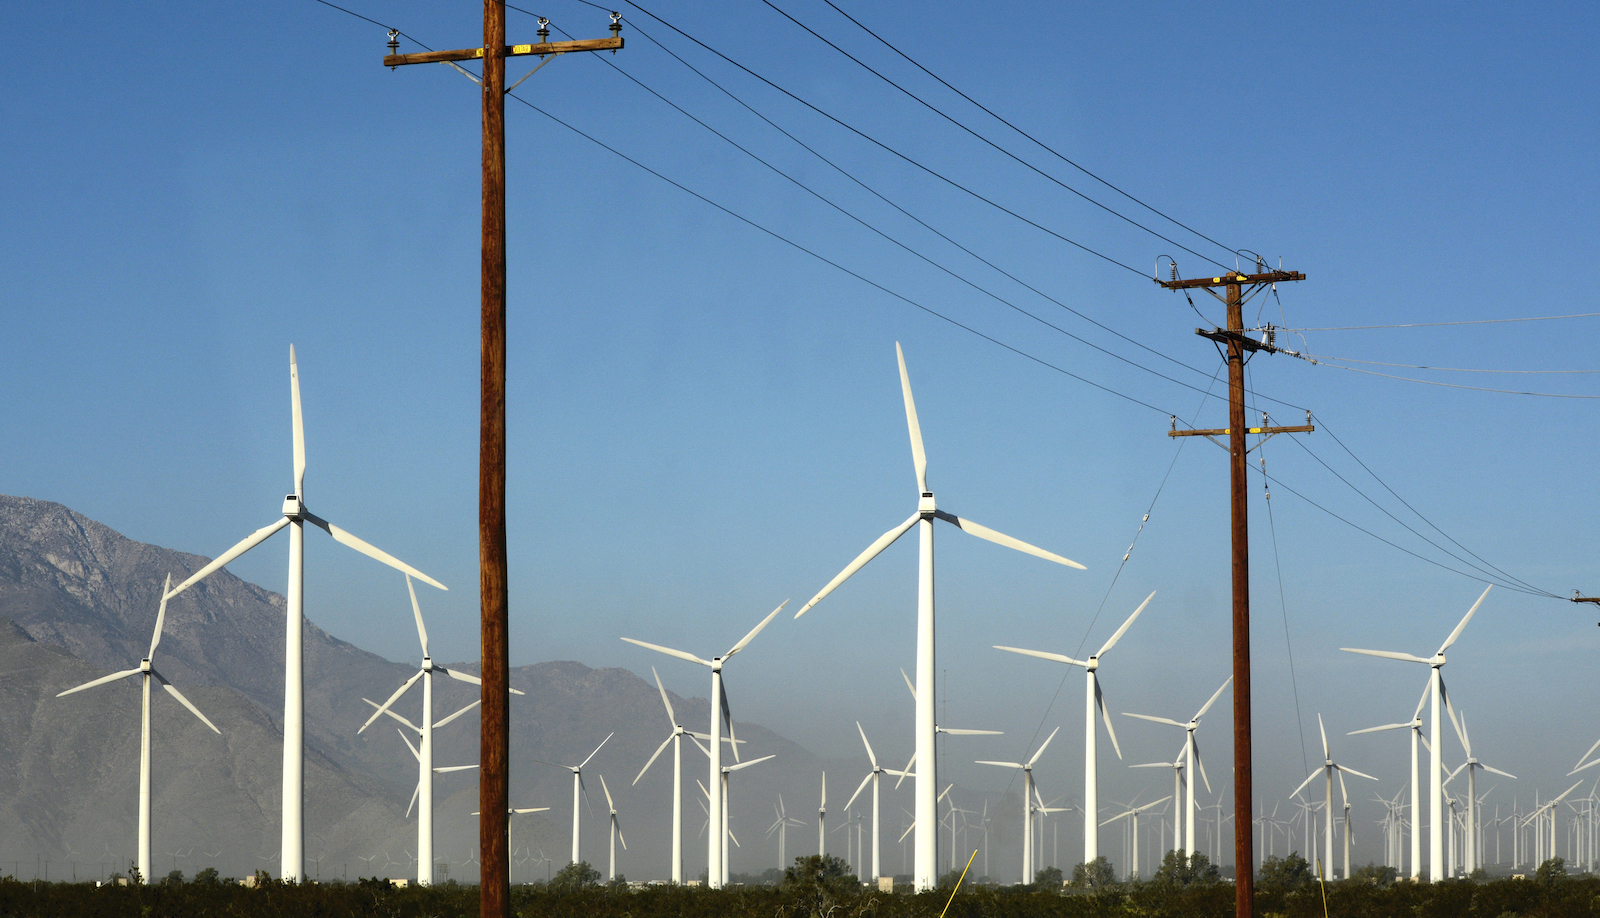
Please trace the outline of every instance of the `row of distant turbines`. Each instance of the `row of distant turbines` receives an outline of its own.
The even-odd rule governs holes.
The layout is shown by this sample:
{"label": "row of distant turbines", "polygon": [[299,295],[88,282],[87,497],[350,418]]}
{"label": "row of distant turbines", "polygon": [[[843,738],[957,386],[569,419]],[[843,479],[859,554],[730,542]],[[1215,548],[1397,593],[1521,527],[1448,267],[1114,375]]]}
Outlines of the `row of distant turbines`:
{"label": "row of distant turbines", "polygon": [[[150,651],[139,667],[89,682],[62,695],[136,674],[143,678],[139,868],[149,874],[149,694],[153,679],[212,729],[218,729],[152,666],[168,601],[288,526],[290,533],[286,634],[282,818],[280,877],[304,881],[303,555],[305,522],[323,529],[336,540],[406,575],[422,651],[421,669],[374,711],[362,730],[384,715],[399,721],[411,734],[401,731],[418,762],[419,779],[412,803],[418,810],[418,881],[432,882],[432,774],[475,767],[433,765],[433,731],[468,713],[477,702],[434,722],[432,716],[432,677],[436,673],[479,685],[478,678],[433,663],[412,580],[447,589],[436,580],[309,511],[304,500],[305,447],[297,366],[292,345],[290,355],[294,491],[284,499],[281,519],[254,532],[175,587],[164,588]],[[851,800],[873,785],[872,874],[879,877],[878,783],[885,774],[914,780],[912,883],[921,890],[936,883],[941,794],[936,772],[938,733],[993,733],[942,728],[935,722],[935,629],[933,523],[940,519],[973,536],[1080,571],[1084,565],[940,509],[927,482],[927,460],[903,352],[895,345],[918,493],[915,512],[870,544],[794,615],[801,617],[914,526],[919,540],[915,681],[908,679],[916,711],[913,755],[902,770],[883,769],[862,732],[872,769]],[[709,885],[720,886],[728,880],[727,788],[732,773],[771,758],[741,759],[723,681],[723,668],[785,608],[784,601],[722,655],[707,660],[683,651],[626,637],[631,643],[711,669],[711,716],[707,733],[690,732],[678,721],[661,689],[672,731],[640,773],[640,777],[670,744],[674,747],[672,880],[682,883],[681,745],[686,734],[708,757],[708,779],[702,787],[708,818],[707,864]],[[1431,698],[1429,878],[1444,878],[1443,771],[1439,755],[1440,700],[1444,701],[1467,754],[1467,866],[1479,864],[1476,771],[1503,773],[1473,760],[1465,728],[1456,716],[1440,677],[1444,656],[1483,601],[1482,596],[1432,658],[1371,649],[1354,652],[1429,665]],[[1119,757],[1121,752],[1098,678],[1099,665],[1150,602],[1149,596],[1098,651],[1083,661],[1050,652],[1011,647],[999,649],[1082,668],[1086,673],[1083,820],[1084,860],[1097,857],[1101,810],[1098,800],[1097,719],[1102,721]],[[1227,681],[1186,721],[1148,715],[1128,715],[1186,730],[1182,749],[1173,761],[1136,765],[1174,770],[1174,848],[1182,825],[1182,850],[1195,851],[1197,815],[1194,782],[1183,780],[1197,771],[1209,790],[1195,734],[1201,719],[1229,686]],[[1035,868],[1034,819],[1065,810],[1047,805],[1032,785],[1032,771],[1049,739],[1024,762],[982,762],[1022,771],[1024,790],[1023,878],[1030,881]],[[1323,775],[1325,813],[1332,814],[1332,781],[1357,772],[1333,762],[1324,737],[1325,764],[1305,780]],[[423,687],[421,724],[414,724],[391,709],[419,680]],[[574,776],[573,860],[578,861],[578,801],[585,762],[570,767]],[[1135,838],[1140,816],[1166,800],[1123,809],[1106,822],[1126,819]],[[1411,722],[1372,729],[1412,728],[1413,747],[1421,740],[1420,704]],[[1413,765],[1411,826],[1421,825],[1417,773]],[[793,822],[781,806],[774,827],[781,847]],[[1332,863],[1332,818],[1326,818],[1324,870]],[[1412,833],[1411,871],[1418,875],[1420,835]],[[613,845],[621,829],[608,787]],[[825,794],[819,815],[819,849],[824,839]],[[734,763],[724,765],[723,744],[731,745]],[[1176,805],[1186,784],[1187,792],[1181,817]],[[526,808],[506,814],[539,812],[546,808]],[[1550,812],[1566,795],[1545,805]]]}

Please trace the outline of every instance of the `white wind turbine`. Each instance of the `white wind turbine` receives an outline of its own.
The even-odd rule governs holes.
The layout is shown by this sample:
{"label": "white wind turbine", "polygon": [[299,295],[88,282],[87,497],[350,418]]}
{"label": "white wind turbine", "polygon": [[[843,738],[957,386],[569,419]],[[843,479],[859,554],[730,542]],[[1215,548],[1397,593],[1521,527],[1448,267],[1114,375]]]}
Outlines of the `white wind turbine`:
{"label": "white wind turbine", "polygon": [[770,839],[775,832],[778,836],[779,848],[779,870],[787,868],[786,847],[786,831],[789,826],[803,827],[804,823],[787,815],[781,794],[779,794],[778,802],[775,806],[776,821],[769,828],[765,834]]}
{"label": "white wind turbine", "polygon": [[570,863],[580,863],[580,821],[582,797],[586,792],[582,779],[582,769],[614,735],[613,731],[581,762],[575,766],[535,760],[555,767],[569,769],[574,774],[573,795],[572,847],[572,857]]}
{"label": "white wind turbine", "polygon": [[[421,725],[417,725],[396,716],[419,736],[418,746],[412,750],[419,763],[418,787],[414,800],[420,803],[418,830],[418,883],[425,886],[433,884],[433,730],[457,719],[481,703],[480,698],[435,724],[432,712],[433,674],[442,673],[462,682],[481,686],[480,678],[434,663],[431,658],[427,633],[409,573],[406,580],[422,653],[420,669],[400,686],[369,718],[356,732],[361,733],[381,715],[390,712],[390,708],[420,679],[423,691]],[[510,689],[511,694],[523,694],[520,690]],[[410,746],[410,739],[402,732],[402,736]]]}
{"label": "white wind turbine", "polygon": [[1338,773],[1342,796],[1348,800],[1345,790],[1343,775],[1347,773],[1374,781],[1379,779],[1332,761],[1320,712],[1318,717],[1325,759],[1324,764],[1315,770],[1291,793],[1291,797],[1297,795],[1319,774],[1325,777],[1325,852],[1321,874],[1324,881],[1333,879],[1333,813],[1331,792],[1334,774]]}
{"label": "white wind turbine", "polygon": [[977,760],[976,764],[987,764],[1003,767],[1020,769],[1023,773],[1023,793],[1024,807],[1023,830],[1023,865],[1022,884],[1034,883],[1034,863],[1032,839],[1033,834],[1032,815],[1034,800],[1032,769],[1060,728],[1058,726],[1040,746],[1031,757],[1024,762],[1009,762],[982,760]]}
{"label": "white wind turbine", "polygon": [[1132,843],[1130,863],[1128,874],[1129,880],[1140,876],[1139,863],[1139,852],[1138,819],[1144,812],[1174,799],[1173,797],[1166,797],[1137,807],[1131,807],[1099,824],[1103,826],[1128,817],[1132,826]]}
{"label": "white wind turbine", "polygon": [[1469,876],[1479,867],[1482,857],[1478,848],[1480,829],[1479,825],[1481,814],[1478,808],[1475,777],[1478,770],[1484,770],[1515,780],[1516,776],[1479,762],[1473,755],[1464,711],[1459,714],[1458,725],[1466,759],[1446,780],[1450,780],[1463,769],[1467,770],[1468,786],[1468,796],[1466,817],[1468,825],[1465,842],[1465,870]]}
{"label": "white wind turbine", "polygon": [[[1459,637],[1492,588],[1491,584],[1484,591],[1433,656],[1428,658],[1397,652],[1349,648],[1340,649],[1349,652],[1423,664],[1430,667],[1431,719],[1429,734],[1435,739],[1430,748],[1430,776],[1429,877],[1431,883],[1444,880],[1444,847],[1443,798],[1440,726],[1440,699],[1444,697],[1446,707],[1450,708],[1447,692],[1443,684],[1441,671],[1446,662],[1445,652]],[[1452,708],[1449,714],[1454,722],[1454,713]]]}
{"label": "white wind turbine", "polygon": [[310,512],[305,506],[304,475],[306,467],[305,446],[295,350],[291,344],[290,357],[294,492],[284,498],[281,518],[246,537],[166,594],[167,600],[179,594],[289,525],[290,533],[286,619],[285,698],[283,725],[282,809],[280,879],[304,882],[304,749],[303,644],[304,621],[303,594],[304,525],[307,521],[325,530],[340,543],[441,590],[448,589],[427,575]]}
{"label": "white wind turbine", "polygon": [[819,836],[819,845],[818,852],[820,856],[826,856],[825,842],[826,790],[826,774],[824,770],[821,775],[821,787],[818,824]]}
{"label": "white wind turbine", "polygon": [[1086,569],[1081,564],[938,509],[933,492],[927,488],[926,456],[902,350],[896,343],[897,358],[919,494],[917,510],[906,521],[883,534],[849,564],[796,614],[797,619],[914,526],[919,524],[916,708],[915,857],[912,865],[916,890],[932,889],[937,881],[937,801],[935,704],[933,520],[940,519],[977,537],[1076,569]]}
{"label": "white wind turbine", "polygon": [[856,723],[872,767],[844,807],[848,810],[870,781],[873,789],[873,817],[872,840],[872,875],[874,882],[881,876],[879,861],[880,835],[879,818],[879,783],[883,774],[899,775],[903,778],[909,769],[898,771],[883,768],[877,761],[873,750],[859,722]]}
{"label": "white wind turbine", "polygon": [[1421,731],[1422,725],[1421,712],[1428,699],[1429,687],[1425,684],[1411,721],[1352,731],[1348,735],[1352,735],[1398,729],[1409,729],[1411,738],[1411,781],[1410,785],[1411,817],[1411,870],[1409,875],[1415,880],[1420,879],[1421,867],[1420,849],[1421,837],[1418,830],[1421,824],[1418,761],[1418,741],[1422,740]]}
{"label": "white wind turbine", "polygon": [[[743,761],[733,765],[720,767],[719,785],[720,793],[713,796],[702,783],[701,790],[709,802],[718,802],[720,813],[720,840],[715,837],[718,833],[714,833],[711,842],[720,853],[720,878],[708,872],[708,883],[714,880],[720,885],[725,885],[728,881],[729,872],[728,845],[730,840],[735,846],[740,845],[730,829],[730,812],[728,806],[730,777],[731,773],[775,758],[772,753],[761,758]],[[696,743],[709,756],[709,750],[696,739]],[[708,825],[711,825],[712,811],[707,809]]]}
{"label": "white wind turbine", "polygon": [[1084,813],[1084,862],[1093,862],[1098,855],[1097,732],[1095,721],[1097,707],[1119,759],[1121,755],[1110,716],[1105,704],[1097,673],[1101,658],[1114,647],[1153,598],[1153,591],[1098,651],[1084,662],[1059,654],[998,645],[993,645],[998,649],[1085,668],[1086,674],[1085,719],[1085,785],[1083,809]]}
{"label": "white wind turbine", "polygon": [[603,790],[606,796],[609,813],[610,838],[607,882],[614,882],[616,878],[615,862],[616,858],[615,851],[619,838],[625,851],[627,846],[621,830],[616,808],[603,775],[600,775]]}
{"label": "white wind turbine", "polygon": [[[626,637],[621,640],[710,668],[712,676],[710,703],[709,757],[710,761],[708,780],[713,784],[721,780],[721,731],[723,720],[727,720],[731,739],[733,735],[733,722],[723,683],[722,670],[728,660],[747,646],[787,604],[785,600],[722,656],[706,660],[686,652]],[[723,861],[726,844],[713,834],[708,844],[708,884],[713,888],[721,888],[726,871]],[[710,804],[709,817],[713,825],[725,825],[720,796],[708,794]],[[738,760],[737,740],[734,744],[734,760]]]}
{"label": "white wind turbine", "polygon": [[1195,736],[1201,718],[1211,708],[1231,682],[1231,675],[1187,723],[1161,717],[1123,712],[1127,716],[1179,727],[1187,731],[1185,750],[1188,784],[1186,792],[1186,812],[1184,818],[1185,857],[1192,857],[1194,853],[1194,834],[1196,807],[1192,777],[1197,766],[1208,793],[1210,792],[1209,781],[1206,775]]}
{"label": "white wind turbine", "polygon": [[687,735],[709,740],[710,736],[686,730],[676,719],[675,713],[656,670],[651,667],[671,726],[672,731],[650,758],[633,781],[635,786],[648,769],[666,748],[669,743],[673,745],[674,751],[673,791],[672,882],[679,885],[683,883],[682,872],[681,742],[682,736]]}
{"label": "white wind turbine", "polygon": [[[167,600],[165,594],[161,601],[151,643],[146,656],[137,667],[105,676],[61,692],[56,697],[64,696],[136,675],[140,677],[142,695],[140,749],[138,867],[144,882],[151,882],[151,752],[150,707],[152,679],[160,683],[162,688],[215,732],[221,733],[206,717],[163,676],[153,668],[153,657],[162,635]],[[165,585],[170,587],[170,573]]]}
{"label": "white wind turbine", "polygon": [[1130,768],[1169,768],[1173,770],[1174,790],[1172,797],[1173,805],[1173,833],[1172,850],[1177,851],[1183,847],[1180,840],[1183,823],[1180,811],[1180,802],[1182,798],[1182,787],[1186,778],[1185,761],[1188,748],[1187,736],[1172,761],[1135,764]]}

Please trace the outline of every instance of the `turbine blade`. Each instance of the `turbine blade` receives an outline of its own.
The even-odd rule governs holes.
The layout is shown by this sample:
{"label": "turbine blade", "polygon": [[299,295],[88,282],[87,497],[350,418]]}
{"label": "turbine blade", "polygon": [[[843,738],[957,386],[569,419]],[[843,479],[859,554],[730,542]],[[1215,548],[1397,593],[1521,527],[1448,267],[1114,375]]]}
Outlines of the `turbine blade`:
{"label": "turbine blade", "polygon": [[404,731],[400,731],[397,727],[397,732],[402,738],[413,755],[416,760],[420,763],[421,759],[420,750],[411,741]]}
{"label": "turbine blade", "polygon": [[975,760],[975,764],[987,764],[995,766],[1007,767],[1019,769],[1026,767],[1023,763],[986,760]]}
{"label": "turbine blade", "polygon": [[577,767],[580,769],[587,764],[614,735],[614,730],[588,755]]}
{"label": "turbine blade", "polygon": [[1318,714],[1319,728],[1325,760],[1331,758],[1329,751],[1325,729],[1320,711]]}
{"label": "turbine blade", "polygon": [[1070,658],[1064,655],[1001,645],[991,645],[996,649],[1081,667],[1086,667],[1087,663]]}
{"label": "turbine blade", "polygon": [[669,722],[675,730],[678,726],[675,714],[655,667],[652,666],[652,672],[654,676],[666,711],[669,717]]}
{"label": "turbine blade", "polygon": [[938,732],[950,735],[1004,735],[1002,731],[950,728],[938,727]]}
{"label": "turbine blade", "polygon": [[1152,591],[1132,614],[1101,648],[1096,654],[1096,658],[1101,657],[1117,643],[1154,597],[1156,591]]}
{"label": "turbine blade", "polygon": [[1215,703],[1232,682],[1232,676],[1229,676],[1203,707],[1194,716],[1193,720],[1198,721]]}
{"label": "turbine blade", "polygon": [[423,656],[426,658],[430,657],[428,639],[420,608],[409,573],[404,575],[413,610]]}
{"label": "turbine blade", "polygon": [[[397,714],[391,709],[382,712],[386,715],[407,726],[420,735],[421,731],[420,727],[412,723],[407,719]],[[378,703],[364,697],[361,699],[374,708],[379,708]]]}
{"label": "turbine blade", "polygon": [[1059,730],[1059,725],[1041,745],[1027,763],[1030,766],[1036,763]]}
{"label": "turbine blade", "polygon": [[[470,684],[481,686],[482,683],[480,678],[471,674],[462,672],[442,666],[435,665],[435,671],[443,673],[454,679]],[[510,694],[525,694],[515,689],[509,689]]]}
{"label": "turbine blade", "polygon": [[776,616],[790,600],[786,599],[727,652],[724,656],[725,660],[736,654],[746,647]]}
{"label": "turbine blade", "polygon": [[[1345,766],[1335,764],[1335,768],[1341,775],[1345,773],[1375,781],[1380,780],[1375,777]],[[1341,776],[1341,786],[1343,780]]]}
{"label": "turbine blade", "polygon": [[907,531],[920,519],[920,511],[908,518],[905,522],[883,534],[862,552],[796,613],[795,618],[800,617]]}
{"label": "turbine blade", "polygon": [[1453,645],[1492,589],[1491,583],[1484,591],[1440,647],[1436,655],[1443,655],[1448,648]]}
{"label": "turbine blade", "polygon": [[906,777],[910,775],[912,766],[916,761],[916,753],[914,752],[903,770],[898,773],[898,779],[895,784],[895,790],[899,787]]}
{"label": "turbine blade", "polygon": [[967,533],[1006,547],[1079,570],[1087,570],[1084,565],[1027,543],[971,521],[943,511],[936,511],[935,516],[960,528]]}
{"label": "turbine blade", "polygon": [[856,790],[849,799],[846,804],[844,809],[848,811],[853,802],[867,786],[874,776],[874,772],[869,772],[864,778]]}
{"label": "turbine blade", "polygon": [[914,819],[897,840],[897,843],[902,842],[907,835],[915,828],[916,823]]}
{"label": "turbine blade", "polygon": [[405,818],[409,818],[412,809],[416,803],[420,792],[421,784],[419,780],[416,786],[405,814]]}
{"label": "turbine blade", "polygon": [[220,730],[194,705],[166,679],[152,669],[152,674],[161,684],[164,689],[206,725],[216,733],[220,734]]}
{"label": "turbine blade", "polygon": [[162,598],[159,605],[157,620],[149,650],[145,658],[153,660],[154,655],[161,638],[164,625],[164,620],[168,599],[167,591],[171,588],[171,576],[169,572],[164,583]]}
{"label": "turbine blade", "polygon": [[303,500],[303,481],[306,463],[301,400],[298,381],[297,365],[294,347],[291,343],[290,368],[292,417],[293,459],[294,468],[295,492]]}
{"label": "turbine blade", "polygon": [[167,600],[180,594],[196,583],[203,579],[274,534],[289,523],[288,517],[281,517],[273,523],[254,532],[225,552],[198,570],[177,587],[166,593]]}
{"label": "turbine blade", "polygon": [[736,736],[731,710],[726,691],[726,676],[719,683],[721,703],[721,711],[728,729],[735,761],[739,761],[738,743]]}
{"label": "turbine blade", "polygon": [[107,675],[59,693],[56,697],[61,697],[121,679],[131,675],[139,675],[144,671],[139,668],[135,668]]}
{"label": "turbine blade", "polygon": [[1202,757],[1197,739],[1191,734],[1191,741],[1194,746],[1194,756],[1195,764],[1201,774],[1207,793],[1211,792]]}
{"label": "turbine blade", "polygon": [[609,792],[608,786],[602,774],[599,776],[602,784],[603,791],[606,797],[608,805],[608,809],[613,813],[615,812],[615,807],[614,802]]}
{"label": "turbine blade", "polygon": [[1492,767],[1490,766],[1480,764],[1480,767],[1485,770],[1509,778],[1516,779],[1516,776]]}
{"label": "turbine blade", "polygon": [[[479,767],[478,763],[477,764],[463,765],[435,767],[433,771],[440,774],[449,773],[475,769]],[[526,811],[517,811],[521,813]]]}
{"label": "turbine blade", "polygon": [[631,784],[636,785],[648,769],[673,740],[676,734],[673,734],[668,736],[646,763]]}
{"label": "turbine blade", "polygon": [[681,659],[709,667],[713,666],[712,662],[682,651],[626,637],[620,638],[627,642]]}
{"label": "turbine blade", "polygon": [[1444,701],[1448,715],[1458,737],[1466,749],[1467,743],[1461,724],[1450,700],[1441,671],[1439,681],[1440,698]]}
{"label": "turbine blade", "polygon": [[[877,761],[873,750],[865,735],[864,729],[857,720],[858,731],[862,739],[871,764],[875,770],[877,767]],[[846,808],[848,809],[848,803]]]}
{"label": "turbine blade", "polygon": [[916,689],[910,678],[903,668],[900,668],[900,672],[907,687],[912,696],[914,702],[916,701],[917,695]]}
{"label": "turbine blade", "polygon": [[1182,722],[1162,717],[1132,713],[1130,712],[1121,712],[1126,716],[1132,717],[1149,721],[1159,723],[1175,726],[1182,728],[1187,728],[1187,724]]}
{"label": "turbine blade", "polygon": [[1350,731],[1347,735],[1354,735],[1396,729],[1407,728],[1413,727],[1413,722],[1398,723]]}
{"label": "turbine blade", "polygon": [[1597,740],[1583,756],[1580,756],[1579,762],[1580,766],[1588,756],[1594,753],[1598,749],[1600,749],[1600,740]]}
{"label": "turbine blade", "polygon": [[896,350],[903,396],[919,493],[927,493],[926,472],[926,456],[911,388],[901,346],[896,341]]}
{"label": "turbine blade", "polygon": [[1102,691],[1097,676],[1094,680],[1094,688],[1095,702],[1099,710],[1118,758],[1122,758],[1119,744],[1114,731],[1109,711],[1105,703]]}
{"label": "turbine blade", "polygon": [[1316,777],[1323,772],[1323,768],[1319,767],[1310,774],[1289,796],[1294,797],[1302,790]]}
{"label": "turbine blade", "polygon": [[382,704],[377,706],[377,710],[369,718],[358,730],[358,734],[362,732],[381,715],[387,711],[398,699],[422,677],[423,671],[419,670],[407,680]]}
{"label": "turbine blade", "polygon": [[1405,653],[1341,647],[1342,651],[1417,663],[1430,664],[1429,659]]}
{"label": "turbine blade", "polygon": [[436,730],[445,726],[464,715],[481,704],[481,698],[472,702],[441,720],[436,722],[433,726]]}
{"label": "turbine blade", "polygon": [[304,518],[327,532],[337,541],[380,562],[441,590],[448,590],[445,586],[427,575],[337,526],[317,516],[309,511],[304,511]]}
{"label": "turbine blade", "polygon": [[727,768],[730,772],[739,770],[775,758],[775,754],[771,754],[757,759],[743,761]]}

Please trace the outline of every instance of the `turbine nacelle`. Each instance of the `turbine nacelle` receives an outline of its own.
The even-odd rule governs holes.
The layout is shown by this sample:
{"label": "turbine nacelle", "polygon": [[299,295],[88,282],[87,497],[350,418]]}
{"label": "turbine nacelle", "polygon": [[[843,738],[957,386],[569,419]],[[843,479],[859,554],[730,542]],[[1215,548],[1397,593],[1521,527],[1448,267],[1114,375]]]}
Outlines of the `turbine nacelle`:
{"label": "turbine nacelle", "polygon": [[297,521],[303,519],[305,512],[305,505],[299,496],[295,494],[290,494],[285,496],[283,507],[283,515],[290,520]]}
{"label": "turbine nacelle", "polygon": [[937,508],[934,494],[930,491],[925,491],[920,494],[918,509],[919,516],[923,519],[931,519],[937,514]]}

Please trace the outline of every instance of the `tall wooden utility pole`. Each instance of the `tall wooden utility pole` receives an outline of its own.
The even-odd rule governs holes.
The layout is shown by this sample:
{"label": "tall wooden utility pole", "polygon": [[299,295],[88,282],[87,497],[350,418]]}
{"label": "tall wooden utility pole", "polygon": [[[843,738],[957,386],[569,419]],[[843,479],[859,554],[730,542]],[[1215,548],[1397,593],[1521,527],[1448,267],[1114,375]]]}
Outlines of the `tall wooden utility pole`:
{"label": "tall wooden utility pole", "polygon": [[479,525],[482,681],[480,756],[480,913],[483,918],[506,918],[510,913],[508,830],[509,691],[508,590],[505,504],[506,461],[505,438],[506,304],[504,104],[506,57],[621,49],[619,15],[612,13],[612,38],[548,43],[548,22],[541,19],[538,44],[509,46],[505,44],[505,8],[502,0],[484,0],[484,46],[472,49],[385,56],[384,66],[482,60],[482,199],[480,456]]}
{"label": "tall wooden utility pole", "polygon": [[[1227,436],[1230,459],[1232,546],[1232,620],[1233,658],[1236,918],[1252,918],[1254,899],[1252,809],[1253,811],[1249,602],[1247,463],[1246,434],[1253,433],[1269,436],[1277,433],[1310,432],[1312,425],[1249,428],[1245,427],[1244,376],[1245,352],[1278,350],[1269,341],[1259,341],[1245,337],[1242,319],[1243,302],[1273,283],[1304,280],[1304,273],[1277,271],[1246,275],[1234,271],[1217,277],[1180,280],[1175,277],[1168,281],[1155,281],[1170,290],[1201,288],[1226,303],[1226,329],[1197,329],[1195,333],[1226,346],[1229,387],[1229,427],[1221,430],[1170,431],[1169,436]],[[1215,293],[1218,287],[1225,288],[1225,297]]]}

